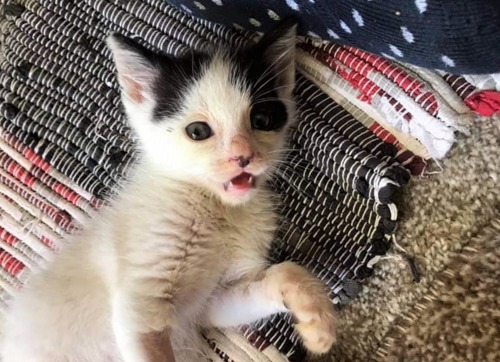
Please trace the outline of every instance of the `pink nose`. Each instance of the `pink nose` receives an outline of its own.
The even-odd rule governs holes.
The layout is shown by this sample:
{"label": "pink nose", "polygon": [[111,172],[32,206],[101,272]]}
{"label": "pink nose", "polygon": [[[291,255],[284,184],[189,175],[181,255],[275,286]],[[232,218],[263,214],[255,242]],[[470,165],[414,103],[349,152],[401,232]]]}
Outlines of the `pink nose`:
{"label": "pink nose", "polygon": [[239,167],[243,168],[247,166],[251,161],[254,155],[251,144],[247,138],[243,136],[235,136],[231,142],[230,147],[230,160],[236,162]]}

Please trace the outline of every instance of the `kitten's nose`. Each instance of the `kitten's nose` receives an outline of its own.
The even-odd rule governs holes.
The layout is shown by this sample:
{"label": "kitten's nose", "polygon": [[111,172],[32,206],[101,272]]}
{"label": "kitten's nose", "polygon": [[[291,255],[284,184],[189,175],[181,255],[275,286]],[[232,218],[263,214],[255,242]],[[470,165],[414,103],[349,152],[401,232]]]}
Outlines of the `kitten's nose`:
{"label": "kitten's nose", "polygon": [[236,162],[239,167],[244,168],[250,164],[253,157],[253,155],[251,155],[248,157],[243,156],[231,157],[231,161]]}
{"label": "kitten's nose", "polygon": [[237,162],[239,167],[243,168],[249,165],[254,155],[251,145],[249,141],[246,137],[242,136],[235,136],[231,142],[230,147],[230,157],[231,161]]}
{"label": "kitten's nose", "polygon": [[238,164],[241,168],[245,168],[250,162],[250,158],[245,158],[247,157],[240,156],[238,159]]}

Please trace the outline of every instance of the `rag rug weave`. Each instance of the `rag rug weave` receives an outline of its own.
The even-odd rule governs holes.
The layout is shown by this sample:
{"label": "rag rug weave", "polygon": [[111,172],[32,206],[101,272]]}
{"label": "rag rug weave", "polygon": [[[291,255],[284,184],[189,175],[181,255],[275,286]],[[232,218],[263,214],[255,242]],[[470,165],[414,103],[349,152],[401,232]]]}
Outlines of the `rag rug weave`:
{"label": "rag rug weave", "polygon": [[[248,33],[192,17],[160,0],[130,1],[106,0],[3,0],[1,21],[0,88],[0,309],[4,311],[12,295],[27,282],[30,274],[45,264],[52,254],[61,248],[61,236],[74,232],[90,217],[94,215],[123,178],[137,155],[134,146],[134,136],[123,118],[113,62],[103,39],[113,31],[131,37],[154,51],[177,55],[190,49],[202,50],[215,45],[243,46],[252,40]],[[343,95],[337,95],[322,86],[304,68],[297,74],[296,95],[298,106],[298,123],[292,131],[287,165],[281,168],[271,184],[282,197],[281,213],[282,221],[271,256],[274,261],[294,260],[310,269],[330,287],[332,300],[339,308],[354,298],[360,289],[360,282],[371,275],[374,262],[390,248],[391,236],[397,224],[397,209],[393,202],[396,192],[409,181],[409,170],[401,155],[407,149],[386,128],[374,126],[368,115],[354,105]],[[214,353],[210,358],[231,361],[304,361],[304,355],[289,316],[277,315],[265,324],[242,329],[239,333],[224,331],[206,331],[205,336]]]}

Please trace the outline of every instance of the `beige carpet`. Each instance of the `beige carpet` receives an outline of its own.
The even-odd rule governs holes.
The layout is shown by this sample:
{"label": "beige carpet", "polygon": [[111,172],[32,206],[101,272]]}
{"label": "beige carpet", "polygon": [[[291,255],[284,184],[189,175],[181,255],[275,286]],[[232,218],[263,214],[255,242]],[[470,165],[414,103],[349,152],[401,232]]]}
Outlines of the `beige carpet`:
{"label": "beige carpet", "polygon": [[359,298],[343,311],[338,343],[333,352],[333,357],[325,360],[345,361],[500,361],[500,319],[499,275],[500,205],[500,120],[477,121],[471,128],[472,136],[461,137],[443,164],[444,172],[422,179],[414,179],[403,196],[401,224],[396,236],[399,244],[416,257],[422,278],[420,284],[414,284],[409,269],[396,260],[386,260],[377,264],[374,277],[367,281]]}
{"label": "beige carpet", "polygon": [[419,319],[406,321],[392,332],[392,337],[387,339],[391,342],[386,360],[391,361],[500,361],[500,299],[499,295],[500,285],[500,219],[496,219],[491,225],[480,232],[480,236],[472,239],[468,245],[452,262],[448,269],[440,274],[434,288],[435,294],[429,296],[432,301],[425,301],[418,306],[423,308],[422,313],[414,314]]}

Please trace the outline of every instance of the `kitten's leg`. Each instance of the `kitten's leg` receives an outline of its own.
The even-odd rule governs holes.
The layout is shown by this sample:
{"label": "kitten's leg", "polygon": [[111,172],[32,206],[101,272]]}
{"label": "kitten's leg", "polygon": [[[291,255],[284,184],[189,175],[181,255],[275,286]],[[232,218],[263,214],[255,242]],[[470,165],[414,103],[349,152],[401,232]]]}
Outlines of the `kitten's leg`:
{"label": "kitten's leg", "polygon": [[133,297],[127,293],[120,293],[114,298],[113,305],[112,325],[118,348],[122,357],[124,362],[175,362],[169,339],[168,332],[170,328],[174,323],[173,318],[174,313],[172,304],[152,297]]}
{"label": "kitten's leg", "polygon": [[285,262],[270,267],[252,280],[244,281],[216,296],[209,308],[208,321],[211,325],[219,327],[227,327],[250,323],[267,317],[278,312],[289,311],[296,321],[295,327],[307,349],[312,352],[320,354],[325,353],[330,349],[335,340],[337,321],[336,315],[324,284],[304,268],[291,262]]}

